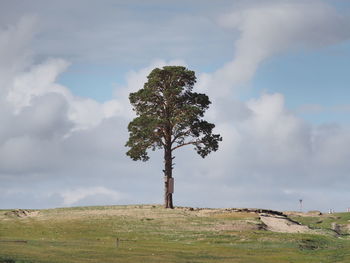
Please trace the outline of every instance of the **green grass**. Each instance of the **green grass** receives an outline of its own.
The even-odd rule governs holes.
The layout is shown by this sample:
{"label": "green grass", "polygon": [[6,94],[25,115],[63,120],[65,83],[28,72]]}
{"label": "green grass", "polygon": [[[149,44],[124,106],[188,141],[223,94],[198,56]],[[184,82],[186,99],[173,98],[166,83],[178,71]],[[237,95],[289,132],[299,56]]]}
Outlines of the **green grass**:
{"label": "green grass", "polygon": [[[350,241],[346,236],[274,233],[269,231],[244,229],[240,230],[228,229],[230,225],[241,220],[248,220],[252,222],[260,222],[256,214],[248,213],[229,213],[222,211],[189,211],[185,209],[166,210],[159,206],[110,206],[108,207],[84,207],[41,210],[39,215],[34,217],[20,218],[5,215],[6,211],[0,211],[0,263],[38,263],[101,262],[105,263],[112,262],[160,262],[165,263],[170,262],[197,263],[208,262],[241,262],[252,263],[266,262],[270,263],[297,262],[317,263],[324,262],[350,262]],[[332,222],[347,223],[350,218],[348,213],[338,214],[334,217],[302,217],[294,218],[313,227],[327,229],[331,227]]]}
{"label": "green grass", "polygon": [[350,224],[350,213],[336,213],[332,214],[326,214],[322,216],[315,216],[305,217],[295,216],[291,218],[303,224],[305,224],[311,227],[311,228],[315,228],[327,230],[332,229],[332,223],[334,223],[342,225],[346,224]]}

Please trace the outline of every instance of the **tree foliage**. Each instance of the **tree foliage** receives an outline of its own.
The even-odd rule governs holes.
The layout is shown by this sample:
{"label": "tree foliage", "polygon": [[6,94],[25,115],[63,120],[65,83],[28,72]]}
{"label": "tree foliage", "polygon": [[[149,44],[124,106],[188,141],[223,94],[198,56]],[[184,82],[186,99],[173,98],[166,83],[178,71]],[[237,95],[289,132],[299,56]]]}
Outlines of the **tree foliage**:
{"label": "tree foliage", "polygon": [[152,150],[164,148],[165,150],[172,151],[186,145],[193,145],[198,154],[204,158],[212,151],[218,150],[218,142],[222,140],[221,135],[212,133],[215,125],[204,120],[203,119],[204,114],[211,103],[207,95],[191,91],[196,81],[195,72],[180,66],[166,66],[161,69],[156,68],[149,74],[148,79],[143,88],[136,92],[130,94],[129,99],[137,116],[128,124],[129,135],[129,139],[125,145],[130,148],[127,154],[134,160],[138,160],[147,161],[149,158],[147,150],[152,149]]}

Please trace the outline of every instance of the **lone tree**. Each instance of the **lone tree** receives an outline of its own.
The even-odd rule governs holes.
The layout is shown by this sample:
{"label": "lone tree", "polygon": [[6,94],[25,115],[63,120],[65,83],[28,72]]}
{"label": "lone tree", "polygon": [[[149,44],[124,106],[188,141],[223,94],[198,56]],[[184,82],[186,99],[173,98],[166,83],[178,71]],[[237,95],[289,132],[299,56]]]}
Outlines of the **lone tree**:
{"label": "lone tree", "polygon": [[196,79],[194,71],[189,70],[181,66],[166,66],[161,69],[156,68],[149,74],[148,79],[143,88],[129,95],[129,99],[137,116],[128,124],[129,135],[129,139],[125,145],[130,148],[127,155],[136,161],[137,160],[147,161],[149,157],[147,153],[147,149],[164,149],[164,157],[165,167],[164,171],[165,191],[165,208],[173,208],[172,192],[173,180],[172,174],[173,164],[173,151],[181,147],[188,145],[194,145],[194,148],[201,157],[206,157],[210,152],[218,150],[218,143],[223,138],[218,134],[213,134],[212,131],[215,125],[202,119],[204,113],[208,108],[211,103],[207,95],[199,93],[192,92]]}

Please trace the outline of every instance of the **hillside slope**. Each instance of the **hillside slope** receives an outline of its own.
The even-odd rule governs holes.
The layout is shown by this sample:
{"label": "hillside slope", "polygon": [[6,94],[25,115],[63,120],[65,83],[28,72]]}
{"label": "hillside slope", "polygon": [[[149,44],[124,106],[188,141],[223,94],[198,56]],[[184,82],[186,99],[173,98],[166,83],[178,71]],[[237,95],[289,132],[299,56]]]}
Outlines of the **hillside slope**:
{"label": "hillside slope", "polygon": [[52,209],[36,211],[27,211],[23,210],[13,211],[6,210],[0,211],[0,262],[44,263],[95,262],[163,262],[270,262],[350,262],[350,240],[348,236],[350,213],[346,213],[327,215],[290,213],[288,217],[279,212],[257,209],[206,209],[178,208],[171,210],[152,205],[130,206],[86,207]]}

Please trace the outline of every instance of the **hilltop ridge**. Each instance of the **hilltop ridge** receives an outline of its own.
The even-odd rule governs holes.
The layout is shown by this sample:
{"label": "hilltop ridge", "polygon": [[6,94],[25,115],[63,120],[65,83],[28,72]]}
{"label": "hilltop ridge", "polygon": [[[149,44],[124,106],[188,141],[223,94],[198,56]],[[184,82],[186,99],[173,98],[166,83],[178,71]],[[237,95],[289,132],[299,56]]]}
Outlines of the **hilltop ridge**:
{"label": "hilltop ridge", "polygon": [[177,207],[173,209],[165,209],[159,205],[126,205],[122,206],[79,207],[36,210],[0,210],[0,262],[127,262],[271,262],[320,262],[321,257],[324,262],[346,262],[350,255],[349,225],[350,213],[328,214],[314,213],[283,212],[265,209],[231,208],[203,208]]}

